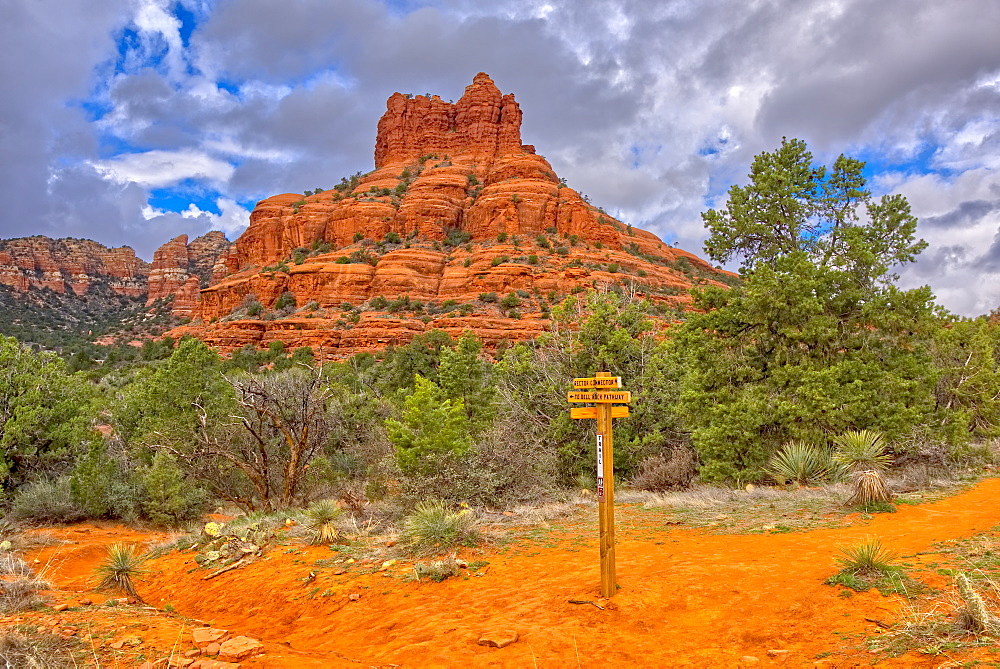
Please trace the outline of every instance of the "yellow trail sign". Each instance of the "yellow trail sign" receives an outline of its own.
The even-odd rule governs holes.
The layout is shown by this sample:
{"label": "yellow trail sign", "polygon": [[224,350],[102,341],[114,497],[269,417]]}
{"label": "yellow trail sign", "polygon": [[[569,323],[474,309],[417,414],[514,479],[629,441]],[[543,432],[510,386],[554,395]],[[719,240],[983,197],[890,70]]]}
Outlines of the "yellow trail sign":
{"label": "yellow trail sign", "polygon": [[[571,418],[576,419],[598,419],[598,407],[571,407]],[[611,418],[620,418],[629,417],[629,407],[625,406],[613,406],[611,409]]]}
{"label": "yellow trail sign", "polygon": [[629,417],[629,406],[612,406],[616,403],[625,405],[631,401],[631,392],[621,390],[621,378],[611,376],[610,372],[597,372],[594,377],[572,379],[574,390],[567,393],[568,402],[593,403],[597,406],[571,407],[571,417],[575,419],[597,419],[596,440],[597,472],[596,486],[598,502],[599,528],[599,544],[601,571],[601,593],[603,597],[613,597],[617,590],[615,547],[614,471],[612,419]]}
{"label": "yellow trail sign", "polygon": [[631,395],[630,391],[619,391],[570,391],[567,395],[567,401],[572,402],[620,403],[627,403],[631,402]]}
{"label": "yellow trail sign", "polygon": [[609,377],[593,377],[577,378],[573,379],[573,387],[578,390],[596,388],[621,388],[621,377]]}

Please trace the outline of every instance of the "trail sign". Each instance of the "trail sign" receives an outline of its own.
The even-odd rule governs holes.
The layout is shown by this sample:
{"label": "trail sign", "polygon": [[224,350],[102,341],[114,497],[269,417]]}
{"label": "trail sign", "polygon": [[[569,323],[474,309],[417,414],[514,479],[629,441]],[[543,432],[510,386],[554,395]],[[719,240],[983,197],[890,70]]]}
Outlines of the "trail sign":
{"label": "trail sign", "polygon": [[567,393],[567,401],[572,402],[616,403],[627,403],[631,402],[631,396],[630,391],[571,391]]}
{"label": "trail sign", "polygon": [[621,379],[606,372],[598,372],[594,377],[573,379],[574,390],[567,393],[567,401],[574,403],[593,403],[597,406],[571,407],[571,417],[575,419],[597,419],[596,447],[597,469],[597,494],[598,498],[601,568],[601,593],[603,597],[612,597],[617,590],[615,556],[613,450],[612,418],[627,417],[630,409],[626,406],[611,406],[616,403],[625,404],[631,402],[631,392],[623,390],[610,390],[621,388]]}
{"label": "trail sign", "polygon": [[621,377],[613,377],[609,376],[607,377],[575,378],[573,381],[573,387],[578,390],[596,388],[621,388]]}
{"label": "trail sign", "polygon": [[[598,415],[598,407],[571,407],[571,418],[576,419],[597,419]],[[629,407],[625,406],[611,406],[611,418],[623,418],[630,416]]]}

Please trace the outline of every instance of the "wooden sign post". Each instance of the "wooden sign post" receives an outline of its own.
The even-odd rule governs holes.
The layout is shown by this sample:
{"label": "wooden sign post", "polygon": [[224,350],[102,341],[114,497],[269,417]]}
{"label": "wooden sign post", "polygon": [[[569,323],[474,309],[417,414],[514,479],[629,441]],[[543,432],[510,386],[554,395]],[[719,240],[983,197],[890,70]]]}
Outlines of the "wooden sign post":
{"label": "wooden sign post", "polygon": [[599,511],[600,554],[601,562],[601,596],[611,598],[616,592],[614,494],[612,418],[626,417],[630,414],[627,406],[612,406],[616,403],[628,403],[632,400],[630,392],[621,390],[621,379],[606,372],[598,372],[593,378],[577,378],[573,380],[574,390],[568,393],[567,401],[593,403],[597,406],[571,407],[571,417],[575,419],[596,419],[597,491]]}

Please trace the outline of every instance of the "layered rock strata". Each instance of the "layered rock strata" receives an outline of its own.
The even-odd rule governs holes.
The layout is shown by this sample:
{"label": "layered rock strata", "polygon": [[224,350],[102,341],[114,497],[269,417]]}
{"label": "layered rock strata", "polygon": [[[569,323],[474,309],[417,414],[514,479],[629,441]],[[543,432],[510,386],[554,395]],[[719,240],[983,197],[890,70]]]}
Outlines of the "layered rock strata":
{"label": "layered rock strata", "polygon": [[108,248],[92,240],[70,238],[54,239],[42,236],[0,240],[0,282],[20,291],[48,288],[60,294],[70,293],[83,297],[96,283],[101,282],[118,294],[137,298],[145,294],[149,265],[137,257],[130,247]]}

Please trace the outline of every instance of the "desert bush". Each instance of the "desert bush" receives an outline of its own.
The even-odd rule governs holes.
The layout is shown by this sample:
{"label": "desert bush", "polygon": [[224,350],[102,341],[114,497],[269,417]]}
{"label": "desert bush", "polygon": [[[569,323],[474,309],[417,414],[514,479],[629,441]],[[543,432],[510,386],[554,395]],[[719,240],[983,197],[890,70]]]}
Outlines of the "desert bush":
{"label": "desert bush", "polygon": [[670,450],[669,457],[661,454],[648,457],[640,463],[638,473],[632,481],[632,485],[640,489],[657,492],[686,489],[697,474],[695,457],[692,448],[678,448]]}
{"label": "desert bush", "polygon": [[295,295],[290,291],[286,291],[280,295],[275,302],[274,307],[275,310],[293,310],[297,304]]}
{"label": "desert bush", "polygon": [[422,578],[428,578],[435,582],[440,582],[450,577],[460,575],[459,566],[453,555],[441,560],[429,561],[425,563],[418,562],[413,565],[414,573],[418,581]]}
{"label": "desert bush", "polygon": [[879,510],[894,510],[891,504],[892,496],[885,484],[880,473],[875,470],[866,470],[855,474],[856,485],[855,492],[847,501],[847,505],[857,504],[866,508],[866,510],[872,509]]}
{"label": "desert bush", "polygon": [[884,594],[895,593],[910,597],[924,589],[923,584],[908,577],[895,562],[900,558],[897,553],[885,547],[877,537],[869,536],[858,545],[838,548],[840,555],[837,560],[841,567],[840,571],[825,581],[830,585],[841,585],[859,591],[865,591],[874,587]]}
{"label": "desert bush", "polygon": [[334,500],[320,500],[311,505],[305,512],[307,529],[311,532],[311,541],[315,544],[328,544],[337,540],[339,535],[335,522],[341,514],[341,510]]}
{"label": "desert bush", "polygon": [[29,521],[37,524],[74,522],[83,519],[86,515],[73,498],[69,477],[63,477],[53,481],[39,481],[25,485],[18,492],[12,502],[10,513],[12,519],[20,521]]}
{"label": "desert bush", "polygon": [[479,533],[475,526],[475,519],[472,513],[467,509],[457,512],[451,512],[441,501],[425,501],[417,505],[412,514],[406,517],[403,524],[403,540],[408,547],[419,553],[442,552],[463,544],[472,544],[478,539]]}
{"label": "desert bush", "polygon": [[108,547],[106,559],[96,567],[95,573],[98,578],[97,589],[102,590],[118,591],[138,601],[143,601],[136,589],[135,583],[146,571],[142,564],[146,560],[146,556],[138,552],[136,546],[117,543]]}
{"label": "desert bush", "polygon": [[884,546],[879,538],[870,536],[857,545],[838,548],[840,555],[837,559],[843,570],[858,574],[883,574],[892,569],[894,562],[899,558],[898,554]]}
{"label": "desert bush", "polygon": [[891,461],[891,456],[886,452],[887,446],[881,433],[871,430],[847,431],[834,439],[836,449],[832,458],[855,478],[855,492],[847,503],[868,506],[874,504],[891,502],[892,496],[884,484],[883,475]]}
{"label": "desert bush", "polygon": [[830,474],[834,464],[829,454],[812,444],[796,440],[787,443],[777,452],[771,456],[766,469],[768,475],[779,485],[784,485],[791,482],[801,485],[806,485],[826,479]]}

